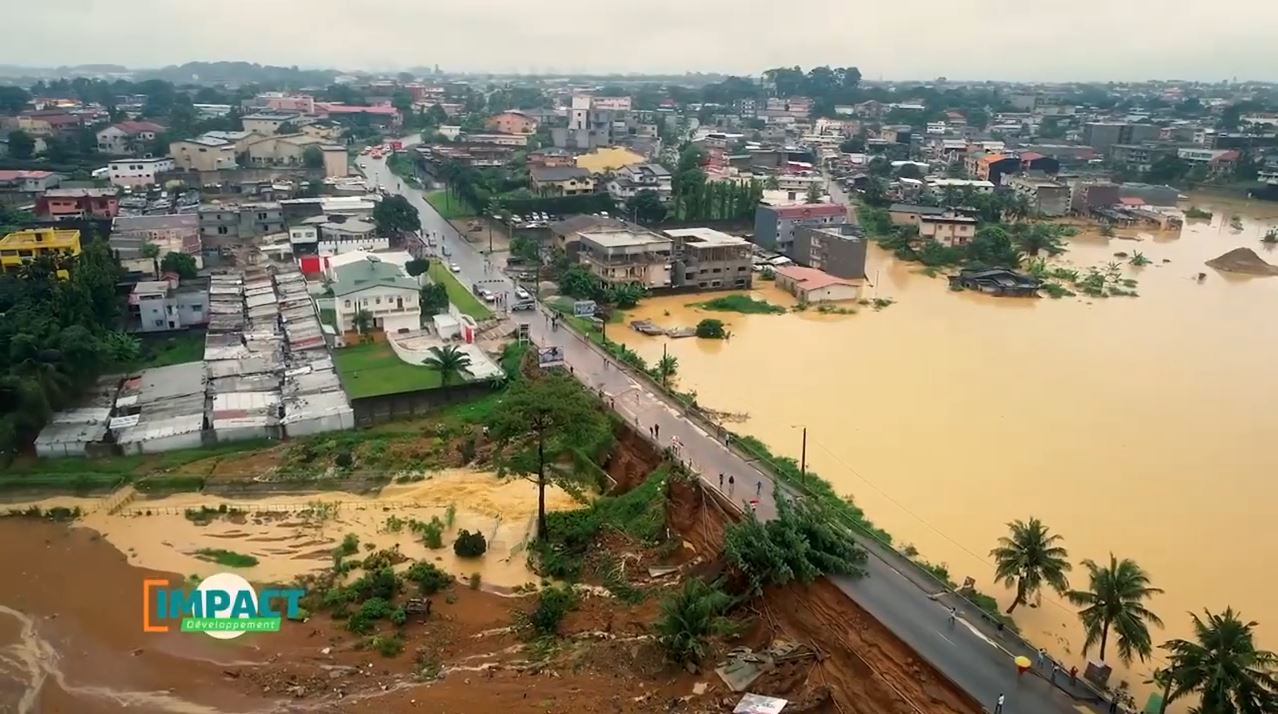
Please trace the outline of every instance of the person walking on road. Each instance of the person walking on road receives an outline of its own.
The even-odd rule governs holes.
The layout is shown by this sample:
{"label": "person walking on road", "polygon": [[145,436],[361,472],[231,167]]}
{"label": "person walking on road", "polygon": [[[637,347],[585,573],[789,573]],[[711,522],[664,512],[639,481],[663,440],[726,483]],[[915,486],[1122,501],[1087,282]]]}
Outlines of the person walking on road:
{"label": "person walking on road", "polygon": [[1044,648],[1040,648],[1036,654],[1036,666],[1040,668],[1044,667],[1046,660],[1046,653]]}
{"label": "person walking on road", "polygon": [[653,429],[653,435],[654,439],[659,439],[659,424],[654,424]]}
{"label": "person walking on road", "polygon": [[948,623],[951,627],[956,623],[957,612],[956,607],[950,607],[948,615]]}
{"label": "person walking on road", "polygon": [[756,488],[756,498],[761,497],[762,485],[762,481],[761,479],[757,481]]}
{"label": "person walking on road", "polygon": [[721,471],[718,478],[719,484],[719,489],[722,491],[724,484],[724,475]]}
{"label": "person walking on road", "polygon": [[729,475],[728,480],[728,488],[729,494],[732,494],[734,490],[735,480],[733,475]]}
{"label": "person walking on road", "polygon": [[1005,701],[1005,695],[1002,693],[1000,693],[997,698],[994,709],[993,714],[1003,714]]}

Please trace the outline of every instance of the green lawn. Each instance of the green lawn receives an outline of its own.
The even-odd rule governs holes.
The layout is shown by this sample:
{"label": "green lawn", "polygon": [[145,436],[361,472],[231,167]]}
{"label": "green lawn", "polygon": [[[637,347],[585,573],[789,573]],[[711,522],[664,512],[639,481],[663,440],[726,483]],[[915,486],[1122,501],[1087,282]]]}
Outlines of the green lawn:
{"label": "green lawn", "polygon": [[439,262],[432,261],[428,269],[428,276],[433,282],[442,283],[445,287],[450,302],[457,306],[459,310],[477,320],[483,320],[493,316],[492,311],[475,295],[453,275],[446,264]]}
{"label": "green lawn", "polygon": [[367,343],[335,350],[334,355],[335,364],[346,392],[351,399],[414,391],[439,387],[441,383],[440,374],[423,366],[410,365],[404,362],[395,354],[390,346],[384,343]]}
{"label": "green lawn", "polygon": [[438,211],[444,219],[451,219],[475,216],[477,214],[476,210],[463,200],[450,195],[446,190],[426,192],[425,197],[426,201]]}
{"label": "green lawn", "polygon": [[152,368],[202,360],[204,355],[205,337],[204,332],[188,332],[177,335],[141,337],[142,358],[136,368]]}

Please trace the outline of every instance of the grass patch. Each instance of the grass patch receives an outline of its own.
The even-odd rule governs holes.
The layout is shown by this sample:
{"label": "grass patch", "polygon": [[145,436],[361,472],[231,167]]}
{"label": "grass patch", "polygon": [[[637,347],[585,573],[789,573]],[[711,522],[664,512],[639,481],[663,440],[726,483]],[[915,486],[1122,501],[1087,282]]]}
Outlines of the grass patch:
{"label": "grass patch", "polygon": [[202,360],[204,355],[205,337],[204,332],[186,332],[179,335],[159,337],[143,337],[141,342],[142,358],[136,365],[130,365],[135,369],[160,367]]}
{"label": "grass patch", "polygon": [[757,299],[750,296],[737,294],[718,297],[707,301],[689,304],[691,306],[714,311],[735,312],[750,314],[781,314],[786,312],[785,308],[768,302],[762,299]]}
{"label": "grass patch", "polygon": [[458,307],[461,312],[477,320],[484,320],[493,316],[492,311],[476,296],[453,275],[446,264],[438,261],[431,261],[427,274],[432,281],[444,285],[450,302]]}
{"label": "grass patch", "polygon": [[211,561],[223,566],[239,568],[250,567],[257,565],[259,561],[256,557],[222,549],[213,549],[208,548],[197,551],[197,556],[201,559]]}
{"label": "grass patch", "polygon": [[471,217],[477,215],[475,209],[462,199],[452,195],[446,190],[425,192],[425,200],[440,213],[444,219],[451,219]]}
{"label": "grass patch", "polygon": [[437,388],[441,386],[441,374],[421,365],[411,365],[402,361],[388,344],[375,342],[334,350],[334,362],[345,390],[351,398],[359,398]]}

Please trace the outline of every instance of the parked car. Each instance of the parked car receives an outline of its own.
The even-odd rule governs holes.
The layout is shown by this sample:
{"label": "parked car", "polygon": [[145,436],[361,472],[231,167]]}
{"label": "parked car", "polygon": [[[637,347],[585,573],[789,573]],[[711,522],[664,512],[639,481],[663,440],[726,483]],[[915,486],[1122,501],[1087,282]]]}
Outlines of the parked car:
{"label": "parked car", "polygon": [[530,294],[522,287],[516,287],[514,291],[516,297],[521,301],[526,300],[530,300],[531,298]]}
{"label": "parked car", "polygon": [[449,267],[450,271],[454,273],[461,273],[461,267],[455,263],[451,263]]}
{"label": "parked car", "polygon": [[496,297],[495,293],[487,289],[481,289],[480,294],[481,298],[486,302],[490,303],[495,301]]}
{"label": "parked car", "polygon": [[536,303],[530,299],[516,302],[510,306],[511,311],[533,311],[536,307]]}

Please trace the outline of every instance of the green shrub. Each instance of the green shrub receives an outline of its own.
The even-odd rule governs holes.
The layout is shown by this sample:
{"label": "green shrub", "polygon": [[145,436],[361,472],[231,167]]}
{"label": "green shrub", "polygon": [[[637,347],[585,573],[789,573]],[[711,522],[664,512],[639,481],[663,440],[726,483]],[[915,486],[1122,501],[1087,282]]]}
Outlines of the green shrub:
{"label": "green shrub", "polygon": [[359,634],[367,634],[373,630],[375,621],[389,617],[392,612],[391,604],[385,599],[380,597],[374,597],[365,601],[349,620],[347,626],[350,631]]}
{"label": "green shrub", "polygon": [[390,621],[397,627],[403,626],[406,622],[407,618],[407,612],[401,607],[393,610],[389,617]]}
{"label": "green shrub", "polygon": [[544,636],[553,636],[558,634],[559,626],[564,617],[577,606],[577,598],[575,593],[569,588],[565,586],[556,586],[543,589],[539,595],[536,608],[528,616],[528,624],[536,634]]}
{"label": "green shrub", "polygon": [[455,553],[458,557],[467,558],[480,557],[487,551],[487,543],[482,533],[477,531],[472,533],[462,528],[459,533],[453,547]]}
{"label": "green shrub", "polygon": [[724,339],[726,335],[724,324],[721,320],[710,318],[700,320],[696,327],[696,335],[699,338],[714,339]]}
{"label": "green shrub", "polygon": [[661,603],[661,614],[655,625],[658,640],[671,660],[677,663],[700,663],[708,653],[708,638],[713,635],[730,634],[736,627],[723,615],[733,603],[732,598],[717,587],[697,578],[692,578],[685,581],[679,590],[666,596]]}
{"label": "green shrub", "polygon": [[420,534],[425,545],[429,548],[434,549],[438,549],[443,547],[443,538],[444,524],[437,516],[432,516],[431,520],[425,523],[418,521],[414,521],[412,525],[415,531]]}
{"label": "green shrub", "polygon": [[339,557],[348,556],[358,552],[359,542],[359,538],[357,534],[351,533],[345,536],[335,551],[335,555]]}
{"label": "green shrub", "polygon": [[398,655],[402,652],[404,647],[403,640],[397,635],[390,636],[380,635],[373,635],[368,642],[369,647],[376,650],[384,657],[393,657]]}
{"label": "green shrub", "polygon": [[400,585],[399,579],[391,567],[385,567],[375,571],[367,573],[362,577],[350,584],[349,589],[354,592],[359,600],[366,600],[372,598],[391,599],[398,592]]}
{"label": "green shrub", "polygon": [[406,570],[405,576],[409,581],[417,583],[423,595],[432,595],[448,587],[453,581],[453,576],[438,568],[432,563],[425,561],[417,561]]}

